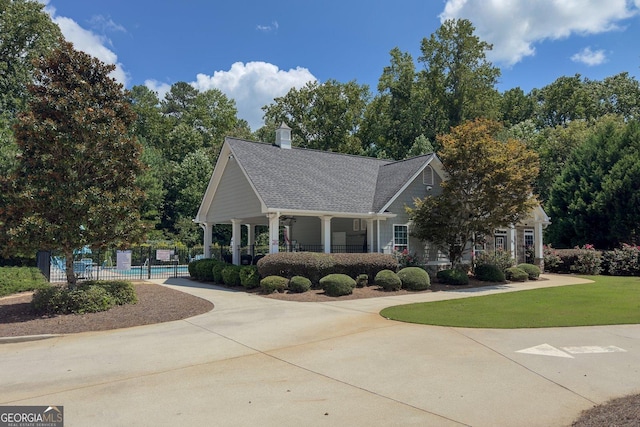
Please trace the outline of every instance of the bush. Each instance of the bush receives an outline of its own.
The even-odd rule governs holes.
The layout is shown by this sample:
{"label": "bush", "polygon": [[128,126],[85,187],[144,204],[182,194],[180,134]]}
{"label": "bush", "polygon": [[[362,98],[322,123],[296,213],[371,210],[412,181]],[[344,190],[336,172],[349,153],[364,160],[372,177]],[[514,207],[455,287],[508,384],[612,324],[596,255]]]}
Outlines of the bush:
{"label": "bush", "polygon": [[394,271],[386,269],[388,270],[383,270],[377,273],[375,277],[375,284],[381,287],[386,291],[396,291],[401,289],[402,285],[402,281]]}
{"label": "bush", "polygon": [[449,285],[457,285],[455,286],[468,285],[469,283],[469,278],[467,273],[458,269],[448,269],[436,272],[436,277],[439,282]]}
{"label": "bush", "polygon": [[277,253],[267,255],[258,261],[257,264],[261,277],[276,275],[290,278],[294,276],[303,276],[309,278],[313,285],[318,285],[321,278],[333,273],[342,274],[355,278],[360,274],[367,274],[370,283],[378,272],[385,269],[395,270],[398,264],[392,255],[375,253],[358,254],[350,253],[336,253],[330,254],[306,252],[292,252],[290,253]]}
{"label": "bush", "polygon": [[267,276],[260,281],[260,287],[263,293],[270,294],[276,292],[282,293],[287,287],[289,279],[279,276]]}
{"label": "bush", "polygon": [[596,275],[601,272],[601,256],[600,252],[596,251],[592,245],[585,245],[582,247],[576,247],[577,252],[576,255],[576,259],[571,266],[572,271],[579,274]]}
{"label": "bush", "polygon": [[214,281],[212,270],[214,266],[220,262],[213,259],[202,259],[189,263],[188,268],[190,275],[198,280],[209,281]]}
{"label": "bush", "polygon": [[106,311],[115,305],[114,303],[114,299],[103,286],[89,286],[87,287],[79,287],[67,293],[67,312],[70,313],[79,314]]}
{"label": "bush", "polygon": [[356,287],[364,287],[368,286],[369,278],[367,274],[361,274],[356,277]]}
{"label": "bush", "polygon": [[510,252],[502,250],[497,250],[494,252],[483,252],[478,254],[475,261],[476,266],[488,264],[489,265],[493,265],[499,267],[501,271],[505,271],[508,268],[514,266],[514,261],[511,256]]}
{"label": "bush", "polygon": [[510,281],[518,282],[522,282],[527,281],[527,280],[529,276],[527,272],[517,267],[511,267],[505,270],[505,278]]}
{"label": "bush", "polygon": [[531,280],[536,280],[540,277],[541,272],[540,268],[535,265],[526,263],[522,263],[517,265],[517,269],[518,268],[524,271],[528,274],[528,279]]}
{"label": "bush", "polygon": [[103,287],[113,299],[114,304],[117,305],[134,304],[138,302],[138,299],[132,282],[120,280],[104,281],[97,281],[93,280],[91,281],[87,281],[78,286],[79,289],[87,287],[96,286]]}
{"label": "bush", "polygon": [[489,264],[483,264],[477,266],[474,273],[477,280],[483,281],[494,282],[505,282],[505,275],[503,270],[499,267],[495,265]]}
{"label": "bush", "polygon": [[610,251],[606,251],[602,254],[603,268],[605,274],[617,276],[640,276],[640,246],[633,246],[625,244],[620,248]]}
{"label": "bush", "polygon": [[240,276],[240,271],[241,267],[234,265],[226,265],[222,270],[223,283],[227,286],[237,286],[241,285]]}
{"label": "bush", "polygon": [[543,251],[543,260],[545,271],[557,273],[560,272],[563,261],[559,254],[557,250],[553,248],[549,245],[550,246],[544,246]]}
{"label": "bush", "polygon": [[231,265],[221,261],[217,261],[213,264],[212,271],[213,281],[217,284],[223,284],[224,282],[223,273],[222,273],[225,267]]}
{"label": "bush", "polygon": [[39,269],[34,267],[0,267],[0,297],[19,292],[28,291],[50,287],[45,278],[41,273]]}
{"label": "bush", "polygon": [[401,269],[397,274],[400,279],[402,283],[402,287],[406,289],[415,291],[424,290],[428,289],[430,285],[430,279],[428,273],[423,269],[419,267],[406,267]]}
{"label": "bush", "polygon": [[301,276],[295,276],[291,278],[288,287],[289,291],[293,293],[303,293],[309,291],[311,288],[311,282],[308,278]]}
{"label": "bush", "polygon": [[320,279],[320,284],[324,290],[326,295],[334,297],[339,297],[339,296],[352,294],[354,287],[355,289],[356,284],[355,280],[349,276],[344,274],[337,273],[335,274],[330,274]]}
{"label": "bush", "polygon": [[49,286],[40,289],[35,292],[32,298],[31,305],[32,310],[37,314],[42,315],[49,315],[66,313],[67,305],[66,296],[63,289],[55,286]]}
{"label": "bush", "polygon": [[254,289],[260,286],[260,278],[257,267],[248,265],[249,266],[242,266],[239,272],[240,283],[244,288],[249,289]]}

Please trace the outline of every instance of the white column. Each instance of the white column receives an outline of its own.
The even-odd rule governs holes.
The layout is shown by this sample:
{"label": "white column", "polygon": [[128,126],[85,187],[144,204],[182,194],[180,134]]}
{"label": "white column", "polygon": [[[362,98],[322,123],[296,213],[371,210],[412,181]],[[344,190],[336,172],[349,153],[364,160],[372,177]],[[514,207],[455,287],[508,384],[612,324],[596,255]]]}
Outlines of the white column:
{"label": "white column", "polygon": [[231,241],[232,261],[233,265],[240,265],[240,255],[241,233],[241,224],[240,220],[232,219],[232,237]]}
{"label": "white column", "polygon": [[204,234],[203,244],[204,246],[204,258],[211,258],[212,233],[213,224],[209,223],[199,224],[203,228]]}
{"label": "white column", "polygon": [[255,234],[254,236],[255,226],[252,224],[245,224],[247,227],[247,242],[250,254],[253,255],[253,246],[255,242]]}
{"label": "white column", "polygon": [[542,260],[544,256],[543,249],[543,228],[541,223],[537,222],[534,225],[534,230],[535,235],[534,240],[534,248],[536,261]]}
{"label": "white column", "polygon": [[331,216],[322,216],[321,219],[321,232],[324,249],[324,253],[331,253]]}
{"label": "white column", "polygon": [[376,220],[377,230],[377,239],[376,252],[382,253],[380,245],[381,245],[380,232],[380,219],[378,219]]}
{"label": "white column", "polygon": [[507,236],[508,244],[507,248],[509,251],[512,259],[517,260],[517,256],[516,249],[517,251],[516,242],[516,232],[515,228],[512,224],[507,231]]}
{"label": "white column", "polygon": [[373,219],[368,219],[366,220],[367,226],[367,244],[369,245],[368,252],[370,253],[374,252],[374,242],[373,223]]}
{"label": "white column", "polygon": [[270,214],[269,219],[269,253],[279,253],[279,213],[277,214]]}

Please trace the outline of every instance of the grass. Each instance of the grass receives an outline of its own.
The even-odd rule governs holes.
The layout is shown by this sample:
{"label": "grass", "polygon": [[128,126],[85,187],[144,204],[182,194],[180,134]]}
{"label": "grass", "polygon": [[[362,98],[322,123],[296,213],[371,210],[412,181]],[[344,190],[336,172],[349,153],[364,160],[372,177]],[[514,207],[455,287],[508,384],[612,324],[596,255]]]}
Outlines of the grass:
{"label": "grass", "polygon": [[531,328],[585,326],[640,323],[640,277],[584,276],[595,283],[557,287],[426,303],[421,303],[390,307],[381,311],[381,315],[387,318],[406,322],[432,325],[477,328]]}
{"label": "grass", "polygon": [[49,285],[45,278],[41,273],[38,268],[32,267],[0,267],[0,297],[10,295],[15,293],[34,290],[48,287]]}

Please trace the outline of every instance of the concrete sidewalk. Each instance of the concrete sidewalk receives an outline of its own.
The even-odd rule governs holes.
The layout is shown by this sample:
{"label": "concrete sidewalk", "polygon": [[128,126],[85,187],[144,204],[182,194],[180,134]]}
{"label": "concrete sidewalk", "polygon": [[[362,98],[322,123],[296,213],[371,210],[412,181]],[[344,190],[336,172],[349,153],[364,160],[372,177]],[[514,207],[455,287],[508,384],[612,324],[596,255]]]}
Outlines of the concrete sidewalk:
{"label": "concrete sidewalk", "polygon": [[569,285],[578,281],[566,276],[546,276],[550,280],[478,290],[427,293],[395,297],[320,303],[304,303],[280,301],[203,285],[183,279],[169,279],[164,285],[213,301],[215,308],[209,313],[179,321],[112,331],[77,334],[44,340],[0,345],[0,405],[64,405],[66,426],[173,426],[177,425],[256,426],[384,426],[388,425],[558,426],[570,424],[581,411],[614,397],[640,392],[640,325],[598,327],[503,330],[434,327],[387,321],[377,314],[381,308],[403,303],[505,292],[531,287]]}

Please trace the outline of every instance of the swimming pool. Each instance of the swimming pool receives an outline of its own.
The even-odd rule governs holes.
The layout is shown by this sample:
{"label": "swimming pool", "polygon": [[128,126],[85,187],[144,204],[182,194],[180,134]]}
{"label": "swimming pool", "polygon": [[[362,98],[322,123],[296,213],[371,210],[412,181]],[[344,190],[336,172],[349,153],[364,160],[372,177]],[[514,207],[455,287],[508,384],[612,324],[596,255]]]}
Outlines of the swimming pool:
{"label": "swimming pool", "polygon": [[[119,270],[114,267],[108,267],[94,266],[85,270],[83,275],[78,278],[83,279],[109,280],[118,279],[134,280],[157,279],[183,277],[189,277],[188,265],[152,265],[151,267],[145,266],[133,266],[128,270]],[[66,281],[66,273],[52,266],[50,273],[51,282],[59,282]]]}

